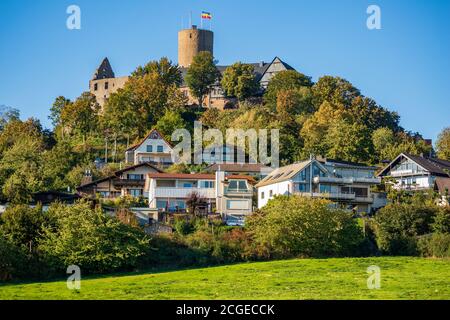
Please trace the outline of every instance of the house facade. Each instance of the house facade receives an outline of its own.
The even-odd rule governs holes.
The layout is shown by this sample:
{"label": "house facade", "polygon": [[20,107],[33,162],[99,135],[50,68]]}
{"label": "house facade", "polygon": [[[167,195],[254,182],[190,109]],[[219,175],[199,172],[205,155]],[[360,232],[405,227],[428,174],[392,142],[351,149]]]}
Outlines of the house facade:
{"label": "house facade", "polygon": [[365,212],[369,213],[373,210],[374,198],[371,192],[370,187],[381,182],[380,178],[375,177],[376,167],[359,164],[328,159],[311,159],[276,169],[263,179],[256,185],[258,196],[258,208],[262,208],[272,199],[278,195],[289,195],[294,194],[309,197],[325,198],[330,200],[340,207],[347,209],[351,209],[358,212]]}
{"label": "house facade", "polygon": [[126,150],[125,155],[125,161],[132,164],[149,163],[158,167],[163,168],[167,167],[173,164],[172,158],[173,146],[155,129],[153,129],[138,143],[131,147]]}
{"label": "house facade", "polygon": [[222,171],[219,171],[214,174],[193,173],[189,174],[169,173],[152,173],[148,174],[148,196],[150,208],[161,211],[178,212],[187,210],[189,206],[187,202],[194,192],[202,199],[202,203],[199,208],[203,213],[220,213],[227,220],[228,217],[242,217],[252,213],[253,185],[254,181],[252,177],[240,175],[229,175]]}
{"label": "house facade", "polygon": [[148,197],[146,185],[146,178],[149,173],[161,172],[161,170],[149,163],[141,163],[115,172],[114,174],[108,177],[94,181],[89,181],[89,175],[87,176],[88,180],[80,186],[76,188],[79,195],[92,198],[98,195],[103,199],[115,199],[124,196],[143,197],[147,198]]}
{"label": "house facade", "polygon": [[413,155],[406,153],[401,153],[378,174],[378,176],[390,181],[387,183],[391,183],[394,189],[406,191],[416,191],[433,189],[437,178],[450,178],[450,162],[440,159]]}

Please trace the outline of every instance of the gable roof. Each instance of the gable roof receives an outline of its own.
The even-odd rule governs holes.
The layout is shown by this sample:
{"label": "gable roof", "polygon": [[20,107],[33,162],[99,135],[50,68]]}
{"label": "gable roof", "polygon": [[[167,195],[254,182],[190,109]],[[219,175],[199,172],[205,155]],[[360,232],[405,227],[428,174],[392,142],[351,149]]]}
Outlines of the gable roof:
{"label": "gable roof", "polygon": [[191,180],[189,179],[198,180],[203,180],[201,179],[210,180],[214,180],[215,178],[215,174],[193,173],[188,174],[184,173],[149,173],[147,176],[150,178],[172,179],[176,179]]}
{"label": "gable roof", "polygon": [[100,65],[96,70],[93,76],[92,80],[97,80],[109,78],[114,78],[115,76],[111,66],[107,57],[105,57]]}
{"label": "gable roof", "polygon": [[123,173],[128,171],[133,170],[139,167],[147,166],[147,167],[151,168],[160,173],[164,172],[153,165],[147,162],[144,162],[139,164],[130,166],[120,170],[114,172],[114,174],[88,183],[84,184],[81,185],[76,188],[78,190],[89,186],[98,184],[102,182],[107,181],[111,179],[117,178]]}
{"label": "gable roof", "polygon": [[439,176],[450,177],[450,162],[442,159],[433,158],[418,156],[406,153],[401,153],[376,176],[386,176],[393,166],[400,162],[401,158],[407,158],[414,162],[433,175]]}
{"label": "gable roof", "polygon": [[163,135],[156,129],[151,129],[149,133],[139,142],[138,143],[133,145],[127,149],[125,150],[128,151],[133,151],[137,149],[139,147],[154,133],[155,133],[171,148],[173,148],[173,145],[165,139]]}
{"label": "gable roof", "polygon": [[328,172],[326,168],[323,167],[321,163],[316,160],[308,160],[299,162],[289,165],[275,169],[267,176],[258,183],[255,187],[260,187],[280,182],[286,181],[291,179],[299,172],[305,168],[314,161],[322,170]]}

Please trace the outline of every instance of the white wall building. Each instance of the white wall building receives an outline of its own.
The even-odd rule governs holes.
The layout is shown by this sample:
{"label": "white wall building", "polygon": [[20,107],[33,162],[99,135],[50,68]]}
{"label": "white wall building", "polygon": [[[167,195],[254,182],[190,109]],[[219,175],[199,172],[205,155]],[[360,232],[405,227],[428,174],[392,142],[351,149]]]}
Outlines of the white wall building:
{"label": "white wall building", "polygon": [[377,175],[380,177],[387,177],[392,178],[393,187],[398,190],[414,191],[419,190],[425,190],[434,188],[435,182],[438,177],[446,178],[450,178],[450,162],[440,159],[417,156],[405,153],[401,153]]}
{"label": "white wall building", "polygon": [[172,158],[173,146],[166,140],[163,137],[156,129],[153,129],[139,143],[127,149],[125,153],[125,162],[130,163],[137,164],[147,162],[156,165],[160,167],[165,167],[169,166],[173,163]]}
{"label": "white wall building", "polygon": [[256,185],[258,196],[258,208],[262,208],[272,199],[278,195],[288,195],[295,194],[310,197],[316,197],[329,199],[344,208],[348,209],[352,209],[359,212],[371,212],[374,199],[370,190],[371,185],[380,183],[382,179],[374,177],[376,168],[359,164],[334,160],[320,159],[314,159],[296,163],[276,169]]}

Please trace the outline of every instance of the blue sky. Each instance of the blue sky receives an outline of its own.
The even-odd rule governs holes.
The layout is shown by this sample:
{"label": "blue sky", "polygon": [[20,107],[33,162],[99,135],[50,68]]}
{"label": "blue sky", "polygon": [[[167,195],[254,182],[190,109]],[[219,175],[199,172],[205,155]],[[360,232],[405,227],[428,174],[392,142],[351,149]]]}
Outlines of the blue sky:
{"label": "blue sky", "polygon": [[[0,103],[20,109],[22,118],[38,117],[46,127],[51,127],[48,119],[49,109],[55,98],[60,95],[73,99],[88,89],[88,81],[105,55],[109,58],[116,75],[127,75],[137,66],[164,55],[177,61],[177,31],[182,27],[182,19],[187,26],[189,14],[192,10],[194,23],[199,24],[201,10],[209,11],[213,14],[212,26],[215,36],[215,56],[219,63],[270,61],[274,56],[278,56],[301,72],[311,76],[316,80],[323,75],[336,75],[348,79],[367,96],[374,98],[380,105],[399,112],[402,126],[434,140],[443,127],[450,126],[450,105],[448,95],[450,88],[450,1],[376,0],[369,1],[359,0],[276,1],[198,0],[130,1],[108,0],[49,0],[45,1],[1,0],[0,5]],[[382,24],[382,30],[368,30],[366,26],[366,8],[372,4],[380,5]],[[66,25],[66,7],[76,3],[81,9],[81,30],[67,30]]]}

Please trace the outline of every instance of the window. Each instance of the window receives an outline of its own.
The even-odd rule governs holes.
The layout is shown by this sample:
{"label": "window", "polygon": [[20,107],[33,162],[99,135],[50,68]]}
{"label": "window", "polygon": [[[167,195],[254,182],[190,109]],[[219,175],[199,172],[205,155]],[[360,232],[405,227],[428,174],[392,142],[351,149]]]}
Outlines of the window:
{"label": "window", "polygon": [[227,200],[227,209],[232,210],[248,210],[249,208],[249,201],[245,200]]}
{"label": "window", "polygon": [[265,195],[264,192],[261,192],[261,199],[264,199]]}
{"label": "window", "polygon": [[128,179],[131,180],[143,180],[143,175],[141,174],[128,174]]}
{"label": "window", "polygon": [[158,153],[162,153],[163,151],[163,146],[162,145],[158,145],[157,147],[157,151]]}
{"label": "window", "polygon": [[151,145],[147,145],[146,148],[147,152],[153,152],[153,146]]}
{"label": "window", "polygon": [[331,193],[331,185],[322,185],[321,183],[320,188],[320,193]]}
{"label": "window", "polygon": [[142,195],[142,189],[129,189],[128,192],[128,194],[134,197],[138,197]]}
{"label": "window", "polygon": [[167,206],[168,208],[168,202],[165,200],[157,200],[156,203],[156,207],[159,209],[166,209]]}
{"label": "window", "polygon": [[94,91],[97,91],[98,89],[98,85],[96,82],[94,85]]}
{"label": "window", "polygon": [[182,184],[183,188],[192,188],[193,187],[193,183],[189,182],[185,182]]}
{"label": "window", "polygon": [[214,181],[200,181],[200,188],[214,188]]}
{"label": "window", "polygon": [[273,190],[270,190],[269,193],[269,197],[273,197]]}
{"label": "window", "polygon": [[244,192],[248,191],[248,189],[247,184],[245,180],[230,180],[228,187],[228,191],[235,192]]}
{"label": "window", "polygon": [[100,194],[101,198],[108,198],[110,195],[111,194],[107,191],[100,191]]}
{"label": "window", "polygon": [[105,82],[105,90],[107,90],[109,86],[108,82]]}

